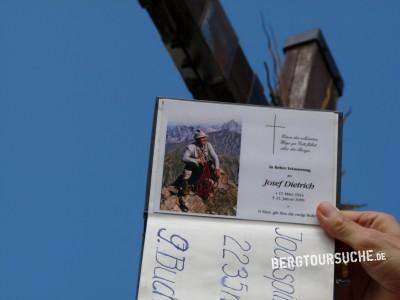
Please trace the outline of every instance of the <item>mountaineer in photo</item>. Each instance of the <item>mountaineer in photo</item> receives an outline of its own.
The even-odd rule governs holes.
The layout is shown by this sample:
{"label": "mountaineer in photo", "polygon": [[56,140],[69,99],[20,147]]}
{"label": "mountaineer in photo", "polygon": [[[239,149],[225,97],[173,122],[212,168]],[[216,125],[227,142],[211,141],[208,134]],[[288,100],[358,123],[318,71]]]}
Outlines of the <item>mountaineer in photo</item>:
{"label": "mountaineer in photo", "polygon": [[218,180],[221,175],[220,164],[218,156],[210,142],[208,142],[208,136],[204,131],[197,129],[194,134],[194,142],[186,146],[185,150],[182,157],[182,160],[185,164],[183,172],[177,179],[177,186],[179,190],[180,206],[183,211],[187,211],[187,208],[181,198],[192,190],[196,192],[199,196],[205,200],[213,189]]}

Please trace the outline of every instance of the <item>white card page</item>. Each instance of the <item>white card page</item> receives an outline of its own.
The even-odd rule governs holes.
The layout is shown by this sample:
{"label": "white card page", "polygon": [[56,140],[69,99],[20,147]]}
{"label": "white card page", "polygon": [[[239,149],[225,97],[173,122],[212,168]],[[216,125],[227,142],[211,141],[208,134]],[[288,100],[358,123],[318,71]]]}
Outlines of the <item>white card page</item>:
{"label": "white card page", "polygon": [[[193,143],[193,133],[195,129],[201,129],[209,136],[209,140],[220,160],[220,168],[226,173],[215,190],[215,195],[211,195],[205,208],[201,205],[204,200],[193,197],[183,199],[190,204],[198,200],[199,204],[188,210],[186,214],[204,214],[256,220],[276,221],[290,223],[317,224],[315,213],[318,203],[324,200],[335,204],[337,198],[338,142],[339,114],[334,112],[300,110],[177,100],[159,99],[157,114],[156,133],[154,147],[149,212],[182,213],[181,209],[175,205],[173,183],[184,171],[185,165],[181,159],[187,146]],[[221,197],[229,203],[230,207],[218,207],[218,201],[222,204]],[[230,198],[222,197],[225,192]]]}
{"label": "white card page", "polygon": [[285,224],[274,224],[267,222],[211,218],[195,217],[155,214],[149,216],[147,227],[138,300],[150,300],[181,299],[186,300],[227,299],[255,300],[262,299],[290,299],[321,300],[333,298],[333,265],[307,266],[272,270],[271,258],[333,252],[332,244],[318,226]]}

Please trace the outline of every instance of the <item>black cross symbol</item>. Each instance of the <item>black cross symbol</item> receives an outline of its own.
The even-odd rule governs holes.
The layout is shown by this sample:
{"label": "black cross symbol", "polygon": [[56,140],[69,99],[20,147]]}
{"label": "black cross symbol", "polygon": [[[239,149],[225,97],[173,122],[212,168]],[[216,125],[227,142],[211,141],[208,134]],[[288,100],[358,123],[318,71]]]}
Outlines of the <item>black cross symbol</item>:
{"label": "black cross symbol", "polygon": [[264,125],[267,127],[273,127],[273,149],[272,154],[274,154],[275,148],[275,138],[276,128],[285,128],[284,126],[280,126],[276,125],[276,115],[275,113],[274,120],[274,124],[272,125]]}

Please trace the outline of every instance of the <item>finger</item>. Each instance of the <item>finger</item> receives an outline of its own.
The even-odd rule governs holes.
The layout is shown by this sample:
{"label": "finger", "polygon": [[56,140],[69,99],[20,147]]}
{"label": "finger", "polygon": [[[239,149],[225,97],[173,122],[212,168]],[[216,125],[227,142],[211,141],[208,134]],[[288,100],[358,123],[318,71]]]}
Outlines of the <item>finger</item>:
{"label": "finger", "polygon": [[400,234],[400,226],[397,221],[394,217],[388,214],[384,213],[367,211],[366,212],[346,211],[341,211],[341,214],[355,222],[364,227],[375,229],[382,232],[387,233]]}
{"label": "finger", "polygon": [[354,222],[348,218],[344,217],[338,209],[328,202],[321,202],[317,209],[317,217],[319,221],[321,226],[331,237],[341,241],[347,244],[356,250],[360,250],[360,246],[362,243],[361,239],[369,236],[365,233],[366,229]]}

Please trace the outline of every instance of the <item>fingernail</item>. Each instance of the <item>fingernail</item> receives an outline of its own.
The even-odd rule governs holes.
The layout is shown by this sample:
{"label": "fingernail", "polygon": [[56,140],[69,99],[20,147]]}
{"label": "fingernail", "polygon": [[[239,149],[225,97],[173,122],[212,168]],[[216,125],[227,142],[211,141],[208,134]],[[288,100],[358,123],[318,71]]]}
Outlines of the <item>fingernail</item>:
{"label": "fingernail", "polygon": [[331,203],[324,201],[319,204],[318,209],[322,216],[326,217],[327,218],[331,217],[333,215],[338,212],[338,209],[331,204]]}

